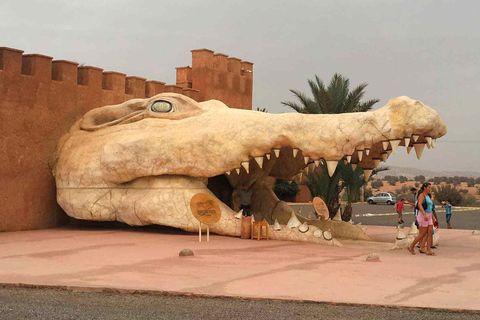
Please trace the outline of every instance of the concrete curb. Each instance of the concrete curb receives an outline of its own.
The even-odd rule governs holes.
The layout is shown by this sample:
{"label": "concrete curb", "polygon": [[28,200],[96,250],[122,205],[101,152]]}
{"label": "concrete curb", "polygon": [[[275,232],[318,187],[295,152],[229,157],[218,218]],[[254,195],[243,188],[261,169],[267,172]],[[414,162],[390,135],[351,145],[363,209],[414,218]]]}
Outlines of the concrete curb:
{"label": "concrete curb", "polygon": [[0,288],[5,289],[34,289],[58,291],[83,292],[88,293],[88,292],[110,294],[148,295],[153,296],[196,298],[221,299],[245,300],[254,301],[284,301],[300,303],[322,304],[326,305],[339,306],[364,307],[377,308],[392,308],[413,311],[417,310],[437,312],[480,314],[480,310],[459,309],[451,308],[414,307],[382,304],[371,304],[351,303],[292,299],[267,298],[251,297],[204,294],[200,294],[185,292],[153,290],[129,289],[121,289],[109,287],[67,286],[45,285],[18,283],[0,283]]}

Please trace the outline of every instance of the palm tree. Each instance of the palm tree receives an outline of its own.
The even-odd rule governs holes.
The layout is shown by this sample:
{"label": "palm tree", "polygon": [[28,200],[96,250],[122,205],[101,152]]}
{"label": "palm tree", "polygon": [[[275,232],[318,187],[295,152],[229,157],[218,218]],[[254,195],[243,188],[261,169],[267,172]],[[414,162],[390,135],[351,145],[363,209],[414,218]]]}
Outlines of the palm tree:
{"label": "palm tree", "polygon": [[341,75],[336,73],[332,78],[327,88],[316,74],[315,80],[308,80],[313,98],[307,97],[307,95],[297,90],[292,89],[290,90],[300,102],[300,104],[295,102],[287,101],[282,102],[282,104],[300,113],[315,114],[335,114],[355,112],[365,112],[371,110],[373,106],[380,99],[372,99],[364,102],[360,102],[365,93],[364,91],[368,84],[364,82],[351,91],[349,89],[349,79]]}
{"label": "palm tree", "polygon": [[[315,80],[308,80],[309,85],[313,98],[308,97],[305,93],[292,89],[290,90],[299,102],[284,101],[282,104],[300,113],[311,114],[335,114],[355,112],[365,112],[371,110],[373,106],[380,99],[373,99],[361,102],[368,84],[364,83],[361,84],[351,91],[349,88],[350,83],[348,78],[336,73],[332,78],[327,87],[316,74]],[[337,169],[331,178],[328,174],[325,164],[322,164],[321,172],[315,172],[308,175],[306,185],[309,187],[312,197],[319,196],[324,200],[329,210],[330,217],[334,216],[340,207],[339,200],[339,194],[345,187],[347,192],[347,201],[349,205],[354,200],[355,195],[364,184],[363,171],[360,167],[353,171],[350,165],[345,165],[341,160],[338,165]]]}

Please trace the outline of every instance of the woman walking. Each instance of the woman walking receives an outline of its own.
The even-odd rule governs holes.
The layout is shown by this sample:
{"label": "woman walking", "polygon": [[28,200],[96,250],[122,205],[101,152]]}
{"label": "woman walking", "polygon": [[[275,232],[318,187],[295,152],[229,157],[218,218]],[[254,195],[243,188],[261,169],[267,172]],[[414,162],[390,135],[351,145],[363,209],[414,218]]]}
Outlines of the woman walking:
{"label": "woman walking", "polygon": [[427,235],[426,255],[436,255],[431,249],[432,242],[433,220],[432,216],[433,206],[433,202],[428,195],[431,191],[431,185],[429,182],[425,182],[420,189],[418,195],[417,202],[418,212],[417,217],[417,221],[419,225],[419,233],[413,241],[408,248],[411,254],[415,255],[414,246],[419,242]]}

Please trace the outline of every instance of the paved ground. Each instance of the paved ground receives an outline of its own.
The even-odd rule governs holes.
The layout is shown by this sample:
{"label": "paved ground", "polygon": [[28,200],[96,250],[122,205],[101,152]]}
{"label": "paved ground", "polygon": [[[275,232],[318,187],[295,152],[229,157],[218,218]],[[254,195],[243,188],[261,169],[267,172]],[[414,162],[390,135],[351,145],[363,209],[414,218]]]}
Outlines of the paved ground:
{"label": "paved ground", "polygon": [[[377,204],[378,205],[360,204],[353,204],[353,221],[356,223],[362,222],[362,224],[385,226],[396,226],[398,220],[398,216],[395,211],[394,206]],[[462,208],[453,208],[451,223],[455,229],[476,230],[480,230],[480,208],[471,208],[466,207]],[[403,219],[405,222],[405,226],[410,226],[414,220],[413,212],[408,205],[404,211]],[[302,207],[302,214],[314,213],[314,207],[310,204],[297,205],[293,204],[290,206],[296,210],[300,207]],[[440,228],[446,228],[446,219],[444,209],[439,208],[437,211],[438,219],[439,217]]]}
{"label": "paved ground", "polygon": [[273,300],[250,300],[223,298],[205,298],[145,295],[133,294],[129,295],[121,294],[30,289],[10,289],[0,288],[0,319],[73,319],[77,320],[90,319],[166,319],[170,320],[185,319],[296,319],[350,319],[361,320],[384,319],[435,320],[471,320],[480,318],[479,313],[466,313],[398,308],[392,308],[361,306],[335,305],[320,303],[308,303]]}
{"label": "paved ground", "polygon": [[[336,247],[294,242],[244,240],[230,237],[212,236],[210,242],[198,242],[197,235],[170,231],[164,228],[152,229],[145,228],[133,229],[63,228],[33,231],[0,233],[0,283],[63,286],[70,289],[95,290],[103,288],[116,288],[128,292],[139,290],[231,297],[262,298],[324,302],[473,310],[480,310],[480,300],[476,298],[480,289],[480,237],[467,230],[441,230],[441,244],[436,251],[438,256],[411,255],[405,250],[390,250],[396,237],[396,228],[372,226],[366,231],[374,240],[387,242],[341,241],[345,246]],[[178,253],[186,247],[195,251],[195,257],[179,258]],[[375,251],[380,255],[381,262],[365,262],[366,255]]]}

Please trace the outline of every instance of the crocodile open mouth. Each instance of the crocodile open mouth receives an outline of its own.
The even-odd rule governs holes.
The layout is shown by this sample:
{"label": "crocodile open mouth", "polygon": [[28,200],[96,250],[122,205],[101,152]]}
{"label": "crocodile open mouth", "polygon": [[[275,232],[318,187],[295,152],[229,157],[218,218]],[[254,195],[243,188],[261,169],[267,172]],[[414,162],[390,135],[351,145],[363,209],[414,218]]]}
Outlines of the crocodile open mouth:
{"label": "crocodile open mouth", "polygon": [[[363,169],[365,181],[369,179],[373,169],[378,168],[381,163],[386,161],[390,155],[396,153],[399,147],[406,147],[406,152],[410,153],[413,148],[419,160],[425,148],[434,148],[436,139],[428,136],[413,135],[402,139],[386,140],[375,143],[368,147],[359,148],[353,153],[345,156],[340,160],[328,160],[312,157],[308,153],[298,149],[290,147],[275,148],[263,156],[253,158],[247,162],[242,162],[240,166],[229,171],[222,175],[208,178],[208,188],[223,202],[233,210],[238,209],[232,200],[233,191],[240,188],[245,184],[253,187],[253,195],[254,207],[265,210],[265,205],[260,204],[266,201],[266,197],[272,198],[271,201],[280,201],[271,193],[256,194],[260,191],[272,186],[267,182],[268,178],[281,178],[288,181],[294,180],[298,183],[302,182],[302,177],[312,172],[320,166],[325,166],[331,177],[337,168],[339,161],[342,161],[346,165],[350,164],[350,168],[354,171],[358,165]],[[272,223],[272,212],[267,213],[254,210],[254,213]]]}

